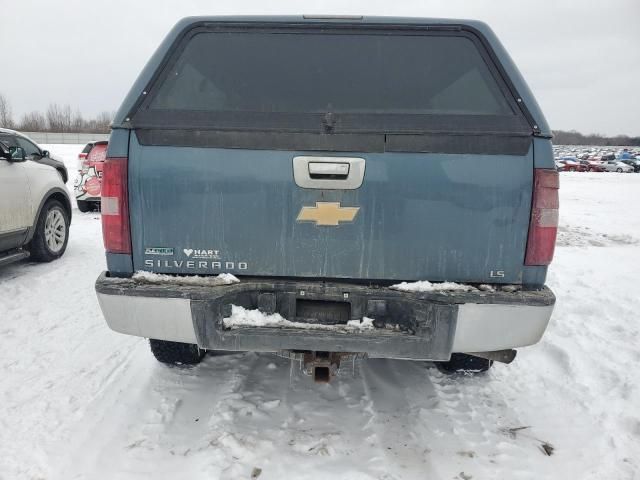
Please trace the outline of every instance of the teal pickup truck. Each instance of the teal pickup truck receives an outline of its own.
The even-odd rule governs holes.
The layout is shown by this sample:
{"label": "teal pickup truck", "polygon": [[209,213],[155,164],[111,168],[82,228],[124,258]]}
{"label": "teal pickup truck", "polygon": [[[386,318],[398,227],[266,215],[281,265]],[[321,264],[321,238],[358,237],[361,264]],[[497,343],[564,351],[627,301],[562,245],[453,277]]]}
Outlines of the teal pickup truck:
{"label": "teal pickup truck", "polygon": [[530,90],[498,39],[486,25],[475,21],[405,18],[299,16],[295,17],[196,17],[180,20],[148,62],[115,117],[104,168],[102,199],[103,230],[108,269],[96,281],[97,296],[107,322],[114,331],[150,338],[152,352],[162,363],[198,363],[207,350],[270,351],[298,360],[316,381],[330,381],[346,358],[367,356],[434,361],[445,372],[486,371],[494,361],[511,362],[516,348],[538,343],[549,321],[556,298],[544,283],[554,250],[558,217],[558,178],[553,159],[550,130]]}

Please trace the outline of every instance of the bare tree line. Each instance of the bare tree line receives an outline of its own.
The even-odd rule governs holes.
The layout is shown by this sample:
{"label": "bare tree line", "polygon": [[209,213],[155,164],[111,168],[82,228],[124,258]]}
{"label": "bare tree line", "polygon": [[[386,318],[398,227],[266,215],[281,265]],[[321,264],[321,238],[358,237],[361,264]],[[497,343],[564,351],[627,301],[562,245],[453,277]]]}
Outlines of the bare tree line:
{"label": "bare tree line", "polygon": [[585,135],[575,131],[569,131],[553,130],[553,143],[559,145],[583,145],[606,146],[640,146],[640,137],[632,137],[624,135],[621,135],[609,137],[598,134],[591,134]]}
{"label": "bare tree line", "polygon": [[84,118],[79,110],[73,111],[69,105],[50,104],[45,112],[35,111],[23,114],[20,120],[16,122],[13,119],[11,107],[7,99],[0,92],[0,127],[9,128],[30,132],[40,132],[109,133],[110,125],[115,113],[103,111],[94,118]]}
{"label": "bare tree line", "polygon": [[[45,113],[35,111],[24,114],[19,122],[13,122],[10,104],[0,92],[0,127],[13,128],[24,131],[35,132],[70,132],[109,133],[110,125],[115,113],[111,112],[101,112],[95,118],[85,119],[77,109],[74,113],[69,105],[59,105],[55,103],[50,104]],[[609,137],[598,134],[591,134],[585,135],[573,130],[571,131],[554,130],[553,143],[560,145],[586,145],[609,146],[640,146],[640,137],[631,137],[624,135]]]}

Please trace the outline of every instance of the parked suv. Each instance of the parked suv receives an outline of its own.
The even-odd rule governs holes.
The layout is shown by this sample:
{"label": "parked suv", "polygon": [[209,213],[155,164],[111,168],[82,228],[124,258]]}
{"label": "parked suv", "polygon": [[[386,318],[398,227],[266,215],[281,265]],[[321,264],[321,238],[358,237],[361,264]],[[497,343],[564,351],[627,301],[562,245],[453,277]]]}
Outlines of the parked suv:
{"label": "parked suv", "polygon": [[20,146],[9,146],[0,140],[0,266],[31,256],[33,260],[47,262],[58,258],[64,254],[68,242],[71,217],[71,205],[67,191],[60,175],[53,166],[27,160],[27,152]]}
{"label": "parked suv", "polygon": [[46,150],[41,149],[35,142],[25,135],[19,132],[10,129],[0,128],[0,141],[10,148],[15,152],[19,151],[24,153],[26,159],[31,161],[50,166],[56,169],[65,184],[68,180],[68,172],[66,167],[61,160],[51,157],[50,153]]}
{"label": "parked suv", "polygon": [[97,141],[88,143],[79,155],[78,159],[80,163],[78,174],[74,186],[74,190],[78,209],[82,212],[87,212],[91,210],[100,210],[100,205],[102,176],[104,163],[106,156],[108,141]]}
{"label": "parked suv", "polygon": [[102,218],[108,270],[97,279],[96,289],[102,312],[112,330],[149,338],[155,358],[166,363],[198,363],[206,350],[278,352],[300,362],[317,381],[330,381],[346,357],[362,356],[435,361],[444,371],[485,371],[496,361],[511,362],[515,348],[538,343],[549,321],[556,298],[544,284],[555,246],[558,214],[558,175],[554,164],[550,130],[530,90],[493,32],[484,23],[452,20],[338,17],[198,17],[181,20],[159,47],[131,89],[113,123],[103,177]]}

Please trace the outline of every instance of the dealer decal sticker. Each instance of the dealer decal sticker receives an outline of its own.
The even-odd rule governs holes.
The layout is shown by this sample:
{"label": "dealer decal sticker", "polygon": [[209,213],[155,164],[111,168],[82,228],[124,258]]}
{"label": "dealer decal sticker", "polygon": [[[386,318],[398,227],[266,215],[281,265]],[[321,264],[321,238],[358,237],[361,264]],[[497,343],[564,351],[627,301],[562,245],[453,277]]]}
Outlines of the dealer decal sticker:
{"label": "dealer decal sticker", "polygon": [[160,247],[146,247],[145,250],[145,255],[153,255],[170,256],[174,255],[174,249],[172,248]]}

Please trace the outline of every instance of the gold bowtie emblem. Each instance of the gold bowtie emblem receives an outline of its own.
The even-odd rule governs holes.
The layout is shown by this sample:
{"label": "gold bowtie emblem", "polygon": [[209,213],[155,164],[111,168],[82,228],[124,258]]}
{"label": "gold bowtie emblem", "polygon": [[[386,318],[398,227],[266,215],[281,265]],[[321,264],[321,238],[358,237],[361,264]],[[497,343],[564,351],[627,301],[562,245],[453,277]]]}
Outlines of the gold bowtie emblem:
{"label": "gold bowtie emblem", "polygon": [[315,207],[303,206],[297,218],[297,222],[314,222],[319,226],[338,226],[340,222],[352,222],[361,207],[341,207],[340,202],[316,202]]}

